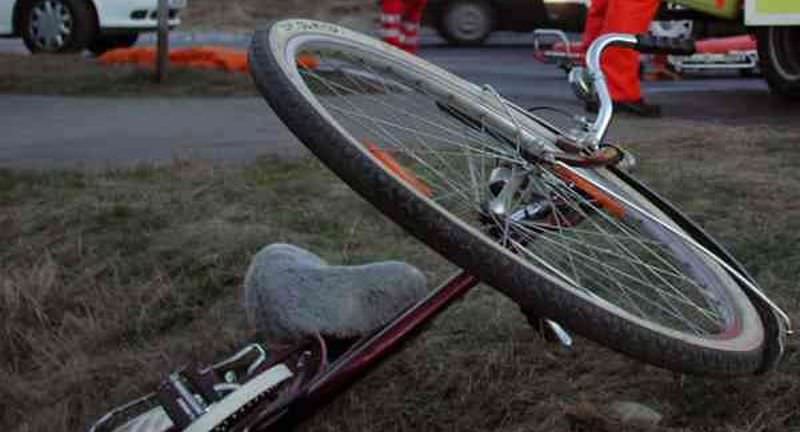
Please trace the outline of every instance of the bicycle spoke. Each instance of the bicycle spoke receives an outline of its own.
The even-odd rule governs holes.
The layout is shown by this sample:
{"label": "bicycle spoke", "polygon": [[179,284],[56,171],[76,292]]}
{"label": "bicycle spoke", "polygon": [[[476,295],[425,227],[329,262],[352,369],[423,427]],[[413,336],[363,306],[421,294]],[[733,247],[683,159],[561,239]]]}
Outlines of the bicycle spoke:
{"label": "bicycle spoke", "polygon": [[[590,203],[586,204],[593,207],[593,215],[599,215],[604,221],[608,222],[621,232],[628,234],[628,238],[645,251],[647,255],[655,258],[668,267],[672,274],[681,273],[674,264],[664,257],[662,253],[658,253],[655,248],[649,246],[639,241],[641,236],[624,225],[619,223],[615,218],[606,214],[600,209],[595,207]],[[607,237],[615,242],[616,246],[627,253],[638,265],[633,268],[639,270],[640,266],[647,266],[638,254],[630,253],[628,248],[620,241],[612,237]],[[668,282],[659,274],[654,275],[675,293],[686,298],[681,291]],[[684,278],[685,281],[693,285],[693,289],[702,290],[704,289],[693,280],[688,278]],[[590,219],[601,230],[605,232],[594,219]],[[579,208],[575,208],[579,211],[584,212]],[[585,218],[590,215],[584,214]],[[641,276],[646,276],[640,272]]]}
{"label": "bicycle spoke", "polygon": [[[594,257],[576,248],[571,248],[563,242],[554,240],[545,235],[539,235],[535,233],[527,239],[539,242],[544,241],[554,248],[578,257],[582,268],[586,271],[613,282],[630,301],[629,305],[638,307],[631,295],[646,302],[673,317],[679,319],[688,326],[695,327],[693,323],[682,313],[677,308],[671,307],[674,303],[670,301],[664,302],[656,302],[640,292],[626,288],[625,284],[619,283],[612,275],[642,287],[652,285],[649,281],[641,279],[598,257]],[[719,325],[720,321],[706,310],[687,300],[685,297],[666,292],[661,292],[666,298],[686,305],[702,315],[715,325]],[[541,248],[541,243],[537,243],[537,248]],[[639,316],[647,318],[644,314]],[[702,334],[698,329],[697,334]]]}
{"label": "bicycle spoke", "polygon": [[[631,266],[642,278],[648,279],[648,284],[654,287],[661,285],[665,286],[678,296],[693,304],[696,309],[700,310],[703,309],[698,306],[671,283],[664,278],[662,274],[653,272],[645,272],[646,269],[651,270],[655,267],[644,262],[638,254],[631,252],[629,247],[625,246],[618,238],[608,237],[613,242],[612,246],[616,247],[619,251],[623,252],[626,258],[632,260],[635,265]],[[646,253],[658,258],[663,263],[667,264],[671,270],[676,270],[674,266],[651,247],[641,244],[638,240],[640,236],[628,229],[622,229],[624,225],[619,223],[614,217],[608,215],[601,209],[597,208],[592,204],[588,202],[584,205],[592,207],[592,215],[597,216],[593,218],[577,206],[572,207],[577,211],[583,212],[583,217],[591,218],[589,221],[597,227],[598,231],[605,232],[605,228],[602,227],[597,220],[598,217],[604,221],[621,230],[620,231],[628,234],[628,238],[634,242],[637,246],[642,246],[646,249]],[[663,290],[653,288],[655,292],[663,296],[666,304],[672,304],[665,295]],[[694,285],[694,289],[702,289],[692,280],[684,277],[684,280]],[[665,269],[662,273],[677,274],[677,271],[671,273]],[[650,277],[654,277],[657,281],[655,281]]]}
{"label": "bicycle spoke", "polygon": [[[623,216],[611,212],[550,168],[526,161],[520,155],[519,136],[506,137],[489,127],[484,116],[473,120],[450,104],[447,96],[433,93],[431,87],[410,79],[398,70],[381,66],[353,50],[333,51],[319,49],[314,52],[323,59],[319,68],[303,68],[299,73],[320,96],[317,100],[371,153],[373,147],[390,155],[404,171],[430,188],[430,199],[458,218],[544,271],[576,289],[621,308],[642,319],[655,321],[697,336],[717,332],[726,327],[726,317],[712,291],[707,289],[690,264],[683,262],[680,255],[699,252],[662,228],[653,216],[636,209]],[[511,219],[511,215],[523,214],[533,201],[549,208],[548,217]],[[501,194],[492,183],[492,173],[499,167],[510,170],[510,176]],[[499,96],[488,96],[492,106],[487,108],[506,118],[511,113],[497,111]],[[578,175],[596,175],[587,170],[578,170]],[[510,118],[517,129],[520,118]],[[603,180],[591,176],[591,182]]]}

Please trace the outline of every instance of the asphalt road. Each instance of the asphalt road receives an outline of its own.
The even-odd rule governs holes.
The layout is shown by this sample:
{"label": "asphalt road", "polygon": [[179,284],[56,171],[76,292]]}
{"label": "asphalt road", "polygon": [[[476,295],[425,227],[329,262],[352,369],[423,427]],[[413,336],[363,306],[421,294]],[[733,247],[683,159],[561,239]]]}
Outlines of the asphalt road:
{"label": "asphalt road", "polygon": [[[116,166],[144,162],[168,162],[176,158],[201,158],[224,162],[250,161],[261,155],[296,158],[308,153],[282,125],[262,100],[255,98],[232,98],[114,99],[0,95],[0,165],[17,167]],[[741,125],[758,124],[784,125],[795,124],[800,116],[800,107],[769,95],[766,85],[758,78],[743,79],[731,74],[723,77],[705,77],[672,82],[645,83],[648,100],[662,105],[665,115],[661,122],[624,120],[613,125],[610,136],[627,139],[654,133],[654,128],[674,128],[686,123],[709,122]],[[503,44],[479,48],[459,49],[430,44],[422,52],[423,57],[475,82],[492,84],[501,94],[526,106],[537,105],[553,105],[581,112],[581,107],[569,89],[563,72],[554,66],[539,64],[532,59],[530,46]],[[13,49],[13,42],[4,42],[0,50]]]}

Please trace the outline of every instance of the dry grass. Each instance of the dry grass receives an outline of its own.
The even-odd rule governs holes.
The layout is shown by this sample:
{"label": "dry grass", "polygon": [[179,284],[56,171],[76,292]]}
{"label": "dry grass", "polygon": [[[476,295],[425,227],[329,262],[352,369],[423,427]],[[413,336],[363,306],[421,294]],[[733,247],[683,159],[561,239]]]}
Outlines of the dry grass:
{"label": "dry grass", "polygon": [[7,54],[0,53],[0,93],[37,94],[47,95],[52,94],[76,96],[145,96],[171,97],[176,96],[236,96],[257,94],[249,76],[244,74],[210,70],[201,70],[171,67],[167,82],[159,85],[153,81],[154,73],[151,69],[134,66],[103,66],[94,59],[77,56],[60,55],[56,56],[40,55],[34,56]]}
{"label": "dry grass", "polygon": [[[266,160],[249,166],[222,168],[196,162],[101,173],[0,171],[0,381],[0,429],[14,431],[54,431],[79,429],[111,407],[152,389],[162,374],[193,359],[205,362],[254,338],[239,314],[239,285],[250,255],[263,245],[282,240],[310,248],[334,262],[353,263],[386,258],[404,258],[420,266],[435,280],[450,271],[443,262],[400,232],[314,162],[284,163]],[[682,377],[638,363],[580,339],[574,352],[559,351],[535,338],[513,304],[489,289],[479,289],[449,310],[422,335],[304,426],[304,430],[410,431],[414,430],[585,431],[648,430],[614,420],[605,407],[612,401],[631,400],[647,404],[666,416],[656,431],[779,431],[800,429],[800,357],[794,340],[780,369],[764,377],[723,380]],[[735,251],[770,294],[796,318],[800,309],[796,281],[800,260],[800,187],[798,134],[794,131],[687,124],[661,141],[646,139],[632,147],[643,157],[641,175],[687,210]]]}
{"label": "dry grass", "polygon": [[243,169],[219,168],[199,163],[177,162],[169,168],[141,167],[126,171],[102,173],[25,173],[0,170],[0,320],[0,373],[2,377],[0,430],[77,430],[114,404],[153,388],[161,375],[191,359],[210,361],[252,336],[239,317],[239,285],[250,256],[262,245],[285,240],[310,248],[337,262],[354,262],[407,255],[417,258],[432,276],[442,270],[441,262],[406,238],[340,183],[330,188],[331,176],[314,162],[287,164],[267,161]]}

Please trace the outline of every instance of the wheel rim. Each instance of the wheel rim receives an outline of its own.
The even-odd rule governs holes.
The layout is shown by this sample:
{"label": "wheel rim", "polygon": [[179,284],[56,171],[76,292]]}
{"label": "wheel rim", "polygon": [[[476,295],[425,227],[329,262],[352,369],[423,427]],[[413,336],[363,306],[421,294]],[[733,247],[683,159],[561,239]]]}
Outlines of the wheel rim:
{"label": "wheel rim", "polygon": [[35,45],[41,49],[51,51],[56,51],[66,46],[70,39],[74,29],[74,21],[70,9],[60,1],[50,0],[37,3],[31,11],[29,28],[30,34]]}
{"label": "wheel rim", "polygon": [[770,57],[777,73],[783,78],[788,81],[800,81],[800,46],[797,42],[800,38],[800,28],[790,27],[780,28],[772,27],[770,30]]}
{"label": "wheel rim", "polygon": [[[273,41],[272,51],[280,53],[293,83],[317,109],[325,117],[378,165],[454,221],[469,221],[469,227],[486,240],[497,226],[513,227],[494,239],[516,253],[517,258],[538,271],[558,280],[584,298],[642,326],[694,343],[725,349],[740,349],[743,344],[725,342],[740,337],[750,349],[761,342],[760,326],[753,323],[752,308],[740,299],[732,299],[722,285],[736,284],[707,258],[697,258],[698,252],[671,233],[633,208],[627,210],[634,221],[615,221],[606,209],[587,199],[548,169],[534,167],[508,149],[508,143],[502,139],[505,150],[487,147],[485,143],[498,140],[493,131],[467,126],[431,101],[447,101],[459,95],[433,95],[425,80],[430,78],[428,71],[409,72],[419,65],[416,59],[407,56],[407,65],[398,65],[398,53],[383,46],[359,46],[306,35],[291,40],[286,47]],[[569,230],[540,221],[509,224],[490,214],[493,223],[485,224],[485,209],[479,203],[488,186],[487,160],[498,161],[537,177],[527,183],[548,191],[550,202],[559,199],[567,203],[561,211],[577,213],[591,222]],[[406,175],[393,169],[371,150],[373,146],[393,156],[393,161],[430,189],[430,193],[422,191]],[[319,58],[315,68],[295,67],[292,58],[301,51]],[[610,255],[634,265],[632,269],[610,268],[606,263]],[[646,295],[614,282],[620,278],[641,285]],[[541,251],[527,246],[534,239],[538,248],[549,247],[551,257],[542,257]],[[664,265],[661,270],[638,256],[650,254],[648,259]],[[605,236],[606,245],[584,239]],[[651,289],[654,281],[663,283],[666,289]],[[420,137],[438,142],[437,147],[420,141]],[[689,284],[686,292],[674,285],[678,282]],[[747,322],[740,321],[742,309],[747,309]],[[419,151],[408,150],[408,143],[416,143]],[[628,233],[641,229],[648,237]],[[679,311],[674,309],[674,302],[684,302]],[[617,230],[620,235],[608,235],[607,229]],[[521,209],[512,206],[507,215]],[[481,161],[472,167],[469,159]],[[664,257],[660,249],[666,250],[670,256]],[[413,98],[427,100],[422,104]],[[460,158],[460,165],[451,158]]]}
{"label": "wheel rim", "polygon": [[473,41],[480,40],[488,34],[491,26],[490,19],[487,15],[485,9],[478,5],[470,3],[462,3],[453,7],[446,17],[446,24],[452,36],[460,40],[467,41]]}

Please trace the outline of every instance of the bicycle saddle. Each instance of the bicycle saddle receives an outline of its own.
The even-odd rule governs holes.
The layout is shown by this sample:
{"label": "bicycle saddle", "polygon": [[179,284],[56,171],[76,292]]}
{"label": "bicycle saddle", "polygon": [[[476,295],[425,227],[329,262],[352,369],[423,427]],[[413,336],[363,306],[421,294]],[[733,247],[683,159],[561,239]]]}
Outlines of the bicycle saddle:
{"label": "bicycle saddle", "polygon": [[419,300],[427,293],[425,276],[416,268],[406,263],[391,261],[355,266],[332,266],[313,253],[288,244],[274,244],[264,248],[253,258],[244,280],[244,306],[249,320],[264,337],[272,341],[294,341],[315,334],[342,339],[362,336],[385,324],[403,310]]}

